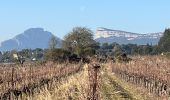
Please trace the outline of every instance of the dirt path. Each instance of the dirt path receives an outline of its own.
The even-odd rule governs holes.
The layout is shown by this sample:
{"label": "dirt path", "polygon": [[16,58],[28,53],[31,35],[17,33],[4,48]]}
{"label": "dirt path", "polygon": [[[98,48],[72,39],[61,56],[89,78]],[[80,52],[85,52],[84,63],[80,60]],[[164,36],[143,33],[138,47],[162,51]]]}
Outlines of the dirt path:
{"label": "dirt path", "polygon": [[108,66],[110,65],[104,64],[103,64],[101,68],[99,74],[100,72],[100,78],[101,78],[99,83],[100,89],[100,97],[101,99],[99,100],[154,100],[152,95],[148,95],[148,92],[141,90],[141,88],[135,86],[129,83],[128,83],[125,81],[116,76],[112,71],[111,73],[111,67]]}
{"label": "dirt path", "polygon": [[132,95],[120,85],[115,81],[114,81],[112,77],[111,77],[106,73],[104,73],[104,75],[102,77],[101,87],[102,97],[103,100],[137,100],[135,99],[134,99]]}

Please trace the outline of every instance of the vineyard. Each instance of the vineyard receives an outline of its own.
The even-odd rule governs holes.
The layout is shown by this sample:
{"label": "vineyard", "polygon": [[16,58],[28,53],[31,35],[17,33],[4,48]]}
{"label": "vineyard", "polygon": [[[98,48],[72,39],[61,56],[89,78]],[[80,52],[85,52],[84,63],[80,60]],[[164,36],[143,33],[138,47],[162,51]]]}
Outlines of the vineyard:
{"label": "vineyard", "polygon": [[5,100],[24,99],[23,96],[25,94],[31,97],[32,96],[34,91],[38,91],[39,92],[41,88],[44,88],[45,86],[49,89],[52,88],[53,85],[55,81],[59,81],[60,79],[69,75],[75,73],[80,70],[80,69],[81,64],[74,65],[76,64],[58,64],[48,63],[46,64],[27,64],[23,66],[15,65],[2,65],[0,68],[0,95],[2,100]]}
{"label": "vineyard", "polygon": [[45,63],[27,63],[23,65],[13,64],[7,64],[5,65],[1,64],[0,69],[0,99],[3,100],[167,100],[170,94],[170,81],[168,80],[170,77],[170,66],[169,68],[170,63],[169,59],[164,57],[158,56],[141,56],[143,57],[135,56],[137,57],[132,57],[132,61],[128,62],[122,62],[120,63],[109,60],[106,62],[102,63],[97,60],[93,59],[89,64],[83,63],[78,63],[74,64],[70,63],[65,63],[61,64],[49,62]]}
{"label": "vineyard", "polygon": [[112,72],[116,74],[116,76],[117,76],[122,79],[126,81],[146,89],[148,90],[148,93],[152,93],[159,97],[164,98],[168,98],[170,94],[170,66],[170,62],[168,58],[157,56],[148,56],[144,57],[134,57],[134,60],[128,63],[111,63],[108,65],[112,67]]}

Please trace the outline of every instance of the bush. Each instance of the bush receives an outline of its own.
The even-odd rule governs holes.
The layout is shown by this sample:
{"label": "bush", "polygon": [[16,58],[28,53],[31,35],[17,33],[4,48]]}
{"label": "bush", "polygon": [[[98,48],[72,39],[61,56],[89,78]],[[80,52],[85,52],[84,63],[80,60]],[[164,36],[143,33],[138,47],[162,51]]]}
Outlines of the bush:
{"label": "bush", "polygon": [[53,50],[49,50],[46,55],[46,59],[54,62],[59,62],[60,63],[64,62],[70,57],[71,53],[69,51],[61,49],[51,49]]}
{"label": "bush", "polygon": [[86,56],[88,56],[93,57],[91,56],[95,55],[96,52],[95,49],[91,48],[85,48],[84,51],[84,55]]}
{"label": "bush", "polygon": [[165,56],[169,58],[170,58],[170,52],[166,52],[168,53],[165,53]]}

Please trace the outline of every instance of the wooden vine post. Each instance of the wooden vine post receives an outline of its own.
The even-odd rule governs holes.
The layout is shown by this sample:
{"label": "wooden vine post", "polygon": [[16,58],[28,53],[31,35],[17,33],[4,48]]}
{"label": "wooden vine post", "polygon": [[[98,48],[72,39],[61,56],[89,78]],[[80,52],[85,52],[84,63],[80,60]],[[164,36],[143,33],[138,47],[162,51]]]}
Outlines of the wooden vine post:
{"label": "wooden vine post", "polygon": [[98,93],[97,89],[98,85],[98,75],[100,67],[100,65],[96,64],[92,64],[94,65],[90,65],[89,68],[89,86],[90,84],[89,90],[89,92],[88,95],[89,93],[88,100],[98,100]]}

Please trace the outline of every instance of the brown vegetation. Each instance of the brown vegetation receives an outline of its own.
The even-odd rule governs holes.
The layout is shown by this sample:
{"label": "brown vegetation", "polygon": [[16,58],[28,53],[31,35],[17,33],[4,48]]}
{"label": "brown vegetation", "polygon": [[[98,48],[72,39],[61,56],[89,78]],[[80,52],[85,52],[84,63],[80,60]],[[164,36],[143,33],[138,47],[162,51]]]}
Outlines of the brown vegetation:
{"label": "brown vegetation", "polygon": [[35,91],[40,89],[38,88],[43,88],[45,84],[46,86],[47,84],[47,88],[51,88],[52,86],[53,81],[57,81],[58,80],[62,77],[68,76],[69,75],[75,73],[80,70],[81,64],[76,64],[78,65],[72,64],[60,64],[46,63],[44,64],[27,64],[22,66],[22,67],[18,65],[4,65],[0,67],[0,93],[1,99],[6,100],[12,100],[20,98],[22,98],[22,94],[33,95],[34,90]]}
{"label": "brown vegetation", "polygon": [[[61,64],[49,62],[39,63],[30,63],[22,65],[11,64],[9,65],[0,65],[0,96],[2,100],[29,100],[40,100],[48,100],[46,99],[53,100],[60,100],[58,99],[67,100],[73,99],[77,100],[81,99],[82,100],[98,100],[118,98],[123,98],[120,100],[123,100],[127,98],[132,99],[136,98],[133,93],[127,90],[120,84],[119,79],[122,79],[128,83],[133,84],[129,86],[138,86],[149,91],[147,92],[154,94],[158,97],[168,99],[170,92],[170,80],[169,82],[170,74],[170,66],[169,68],[170,63],[169,59],[162,56],[145,56],[141,57],[137,56],[132,58],[133,60],[126,62],[119,62],[107,61],[101,62],[100,59],[93,58],[90,63],[86,64],[78,63],[75,64],[71,63],[63,63]],[[139,97],[142,98],[142,97],[139,93]]]}
{"label": "brown vegetation", "polygon": [[112,70],[115,74],[128,82],[130,82],[137,85],[144,87],[149,90],[149,92],[156,94],[158,96],[169,97],[170,93],[170,62],[168,58],[157,56],[147,56],[143,57],[134,57],[135,60],[131,61],[127,63],[113,63],[109,65],[112,67]]}

